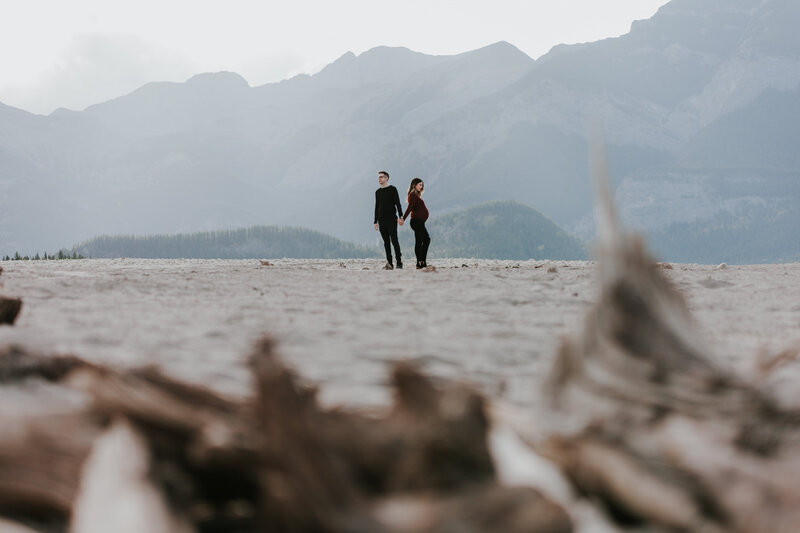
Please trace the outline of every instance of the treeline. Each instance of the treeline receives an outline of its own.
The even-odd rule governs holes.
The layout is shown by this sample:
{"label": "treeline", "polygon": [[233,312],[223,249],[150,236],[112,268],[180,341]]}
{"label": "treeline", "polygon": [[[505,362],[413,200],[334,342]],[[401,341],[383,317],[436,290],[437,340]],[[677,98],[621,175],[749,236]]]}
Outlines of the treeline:
{"label": "treeline", "polygon": [[797,229],[800,224],[800,208],[794,204],[796,198],[789,198],[777,205],[761,206],[757,204],[739,208],[733,211],[724,211],[709,219],[671,224],[663,230],[647,233],[648,244],[660,259],[669,261],[708,264],[718,264],[724,262],[730,264],[783,263],[800,261],[800,241],[797,236]]}
{"label": "treeline", "polygon": [[60,249],[57,254],[52,254],[44,253],[41,255],[37,253],[32,256],[26,255],[22,256],[16,251],[14,256],[9,256],[7,255],[2,258],[3,261],[17,261],[21,260],[25,261],[32,260],[53,260],[76,259],[85,259],[86,257],[77,253],[74,249],[71,254]]}
{"label": "treeline", "polygon": [[[583,243],[538,211],[528,206],[512,201],[495,201],[482,204],[463,210],[432,218],[426,225],[432,240],[429,257],[474,258],[519,260],[542,259],[580,260],[588,258]],[[406,221],[405,228],[400,230],[401,247],[408,260],[413,260],[414,233]]]}
{"label": "treeline", "polygon": [[96,258],[117,258],[122,257],[155,258],[245,259],[250,258],[315,258],[326,259],[375,257],[376,251],[347,242],[323,233],[303,228],[270,226],[254,226],[247,228],[170,235],[126,236],[100,236],[79,244],[75,248],[78,252]]}

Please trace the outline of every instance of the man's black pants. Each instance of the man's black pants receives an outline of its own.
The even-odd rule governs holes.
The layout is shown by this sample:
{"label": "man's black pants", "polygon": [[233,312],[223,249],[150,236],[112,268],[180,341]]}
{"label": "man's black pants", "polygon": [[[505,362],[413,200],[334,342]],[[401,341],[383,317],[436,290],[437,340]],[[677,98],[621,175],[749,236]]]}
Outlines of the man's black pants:
{"label": "man's black pants", "polygon": [[380,233],[383,239],[387,262],[391,264],[392,262],[391,248],[390,241],[394,248],[397,264],[402,264],[400,249],[397,232],[397,228],[398,224],[396,219],[391,219],[389,220],[382,220],[378,221]]}

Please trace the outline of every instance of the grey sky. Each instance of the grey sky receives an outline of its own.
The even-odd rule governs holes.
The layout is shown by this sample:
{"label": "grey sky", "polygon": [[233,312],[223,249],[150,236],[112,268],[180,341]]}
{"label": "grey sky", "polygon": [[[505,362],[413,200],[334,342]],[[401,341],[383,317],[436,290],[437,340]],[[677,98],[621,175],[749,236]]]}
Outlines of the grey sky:
{"label": "grey sky", "polygon": [[626,33],[632,21],[651,17],[667,0],[437,0],[113,0],[0,0],[0,102],[38,113],[48,113],[58,107],[78,109],[125,94],[150,81],[183,81],[195,73],[228,70],[240,73],[254,86],[283,79],[299,73],[313,73],[348,51],[360,53],[378,45],[403,46],[427,54],[453,54],[475,49],[504,39],[536,59],[556,44],[593,41]]}

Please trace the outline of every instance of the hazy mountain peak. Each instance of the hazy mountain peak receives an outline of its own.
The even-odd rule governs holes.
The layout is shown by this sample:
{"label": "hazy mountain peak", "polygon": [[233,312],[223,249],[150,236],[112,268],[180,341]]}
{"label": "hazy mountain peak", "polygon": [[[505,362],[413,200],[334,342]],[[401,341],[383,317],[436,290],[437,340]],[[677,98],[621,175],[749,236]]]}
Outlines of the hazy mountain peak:
{"label": "hazy mountain peak", "polygon": [[249,88],[249,84],[246,79],[237,73],[228,71],[222,71],[214,73],[203,73],[195,75],[185,82],[189,85],[211,87],[226,89],[230,89]]}
{"label": "hazy mountain peak", "polygon": [[437,57],[415,52],[403,47],[395,47],[380,46],[371,49],[357,56],[352,52],[348,52],[313,76],[317,82],[326,87],[348,88],[371,83],[392,83],[405,79],[414,71],[427,67],[441,60]]}
{"label": "hazy mountain peak", "polygon": [[[223,72],[197,74],[183,83],[169,82],[150,82],[129,94],[109,101],[87,107],[85,111],[91,114],[106,115],[108,119],[120,113],[140,118],[136,120],[144,121],[150,112],[155,112],[158,117],[163,111],[153,111],[159,109],[184,107],[191,104],[186,96],[212,101],[224,101],[230,99],[232,95],[239,94],[250,89],[248,82],[240,75],[234,72],[222,71]],[[157,117],[149,117],[157,122]]]}
{"label": "hazy mountain peak", "polygon": [[424,57],[427,55],[420,52],[413,51],[406,47],[376,46],[358,55],[358,58],[362,61],[371,61],[402,60],[411,57]]}
{"label": "hazy mountain peak", "polygon": [[503,65],[520,65],[525,66],[534,64],[535,60],[523,52],[513,45],[505,41],[498,41],[498,42],[467,52],[460,54],[457,57],[465,58],[471,61],[479,61],[484,63],[491,64],[493,69]]}
{"label": "hazy mountain peak", "polygon": [[351,51],[347,51],[334,61],[326,66],[317,73],[311,76],[318,79],[336,75],[343,71],[346,71],[353,68],[353,66],[357,60],[356,54]]}
{"label": "hazy mountain peak", "polygon": [[356,54],[351,51],[347,51],[334,61],[330,64],[323,68],[323,71],[335,65],[340,65],[349,63],[356,59]]}
{"label": "hazy mountain peak", "polygon": [[49,117],[70,117],[79,116],[81,112],[70,109],[63,107],[58,107],[50,113]]}
{"label": "hazy mountain peak", "polygon": [[501,54],[505,55],[507,54],[528,56],[512,44],[506,41],[499,41],[466,53],[470,53]]}

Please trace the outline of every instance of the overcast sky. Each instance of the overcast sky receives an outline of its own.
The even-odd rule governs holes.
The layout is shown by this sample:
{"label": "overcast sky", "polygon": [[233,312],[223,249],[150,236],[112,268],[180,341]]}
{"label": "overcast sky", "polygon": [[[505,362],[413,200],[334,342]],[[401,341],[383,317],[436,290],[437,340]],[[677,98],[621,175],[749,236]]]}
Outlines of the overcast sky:
{"label": "overcast sky", "polygon": [[633,20],[650,18],[666,0],[212,0],[0,0],[0,102],[36,113],[49,113],[60,106],[81,111],[86,106],[126,94],[151,81],[184,81],[196,73],[229,70],[243,75],[252,86],[278,81],[299,73],[313,74],[349,50],[358,54],[378,45],[402,46],[428,54],[453,54],[479,48],[504,39],[536,59],[556,44],[594,41],[627,33]]}

